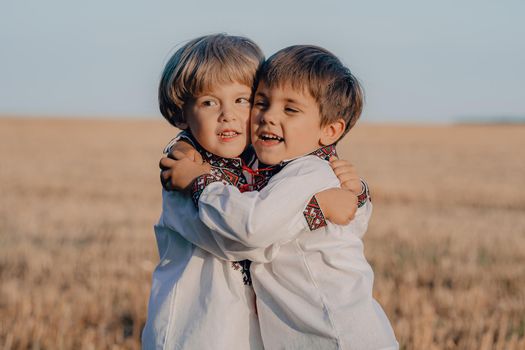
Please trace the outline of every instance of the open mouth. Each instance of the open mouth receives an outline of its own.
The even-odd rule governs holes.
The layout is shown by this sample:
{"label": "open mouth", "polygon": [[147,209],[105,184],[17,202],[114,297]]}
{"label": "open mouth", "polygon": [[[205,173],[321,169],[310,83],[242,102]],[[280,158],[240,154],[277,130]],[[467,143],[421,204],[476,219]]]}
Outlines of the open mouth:
{"label": "open mouth", "polygon": [[226,140],[234,138],[238,136],[239,134],[238,132],[231,130],[226,130],[219,133],[218,134],[218,135],[221,139]]}
{"label": "open mouth", "polygon": [[271,142],[281,142],[285,139],[277,135],[270,133],[261,133],[259,136],[260,139],[264,141]]}

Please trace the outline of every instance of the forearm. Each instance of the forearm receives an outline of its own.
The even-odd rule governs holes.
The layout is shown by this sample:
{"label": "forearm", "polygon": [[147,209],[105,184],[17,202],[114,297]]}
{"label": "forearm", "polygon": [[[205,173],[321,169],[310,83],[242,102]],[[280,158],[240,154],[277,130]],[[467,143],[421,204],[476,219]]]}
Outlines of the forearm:
{"label": "forearm", "polygon": [[198,212],[195,208],[190,198],[177,193],[163,191],[163,211],[161,219],[161,223],[165,226],[175,231],[191,243],[205,250],[223,260],[236,261],[248,259],[249,260],[263,263],[272,260],[276,253],[279,247],[269,247],[265,249],[259,249],[247,247],[236,241],[229,240],[223,236],[216,233],[211,230],[200,221]]}
{"label": "forearm", "polygon": [[305,208],[314,194],[337,184],[337,180],[326,163],[319,160],[313,163],[302,163],[290,164],[271,180],[266,187],[259,192],[247,192],[241,193],[237,188],[219,183],[212,183],[202,192],[199,202],[199,211],[201,220],[211,229],[231,240],[237,241],[249,247],[262,248],[286,242],[309,228],[304,215]]}

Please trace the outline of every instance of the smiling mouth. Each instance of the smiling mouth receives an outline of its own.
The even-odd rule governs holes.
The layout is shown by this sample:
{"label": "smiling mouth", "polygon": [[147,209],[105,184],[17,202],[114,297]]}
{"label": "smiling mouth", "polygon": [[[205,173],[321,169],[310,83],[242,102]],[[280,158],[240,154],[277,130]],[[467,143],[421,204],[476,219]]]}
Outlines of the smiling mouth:
{"label": "smiling mouth", "polygon": [[285,139],[281,137],[271,133],[261,133],[259,137],[262,141],[266,141],[283,142],[284,140]]}
{"label": "smiling mouth", "polygon": [[218,133],[218,136],[222,139],[230,139],[235,137],[241,134],[235,131],[227,130],[229,131],[225,131]]}

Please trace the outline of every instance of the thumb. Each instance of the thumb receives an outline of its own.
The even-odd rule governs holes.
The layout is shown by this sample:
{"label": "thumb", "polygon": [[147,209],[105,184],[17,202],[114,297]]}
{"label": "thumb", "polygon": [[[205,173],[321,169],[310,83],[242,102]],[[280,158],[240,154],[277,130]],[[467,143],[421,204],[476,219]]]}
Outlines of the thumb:
{"label": "thumb", "polygon": [[199,164],[201,164],[203,163],[203,159],[201,155],[198,151],[194,150],[192,155],[193,157],[193,161]]}

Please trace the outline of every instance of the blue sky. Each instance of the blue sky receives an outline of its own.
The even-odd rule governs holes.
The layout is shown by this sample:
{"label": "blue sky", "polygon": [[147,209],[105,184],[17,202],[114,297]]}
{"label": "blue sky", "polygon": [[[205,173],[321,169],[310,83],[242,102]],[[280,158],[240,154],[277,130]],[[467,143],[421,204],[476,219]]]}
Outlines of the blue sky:
{"label": "blue sky", "polygon": [[248,36],[257,42],[268,56],[282,47],[294,44],[316,44],[331,50],[347,64],[364,85],[367,99],[363,120],[383,122],[449,122],[461,117],[525,116],[525,2],[518,0],[489,1],[477,0],[428,2],[424,1],[300,1],[202,1],[198,2],[97,0],[86,2],[68,1],[0,0],[0,115],[98,116],[142,116],[161,117],[157,110],[156,88],[163,65],[176,45],[199,35],[220,32]]}

